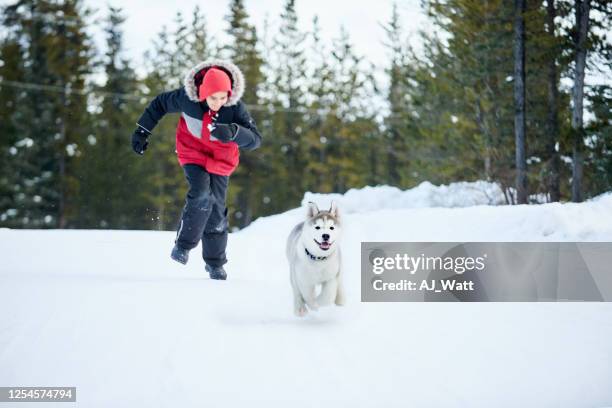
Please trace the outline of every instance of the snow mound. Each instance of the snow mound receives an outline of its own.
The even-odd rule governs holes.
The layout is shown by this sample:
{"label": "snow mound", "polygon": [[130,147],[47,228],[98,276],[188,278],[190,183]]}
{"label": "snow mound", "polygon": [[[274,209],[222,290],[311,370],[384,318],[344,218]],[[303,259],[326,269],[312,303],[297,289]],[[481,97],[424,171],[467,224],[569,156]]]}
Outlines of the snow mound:
{"label": "snow mound", "polygon": [[[480,180],[473,182],[457,182],[438,186],[426,181],[413,188],[405,190],[386,185],[374,186],[368,186],[358,189],[350,189],[345,194],[333,193],[320,193],[306,192],[301,202],[301,206],[305,207],[308,202],[316,202],[321,210],[329,207],[332,201],[336,201],[345,213],[365,213],[373,211],[389,209],[428,208],[459,208],[486,205],[491,206],[506,205],[506,200],[503,192],[499,184]],[[585,201],[590,202],[602,201],[606,203],[612,203],[612,191]],[[530,196],[531,203],[547,204],[543,193]],[[516,196],[514,189],[510,189],[509,195]]]}
{"label": "snow mound", "polygon": [[335,199],[346,213],[358,213],[386,209],[443,207],[443,208],[466,207],[481,205],[500,205],[505,204],[504,194],[497,183],[482,181],[474,182],[459,182],[437,186],[429,182],[424,182],[413,188],[405,190],[389,186],[369,186],[359,189],[351,189],[343,194],[326,194],[306,192],[301,203],[303,207],[310,201],[318,203],[321,209],[329,207],[330,202]]}

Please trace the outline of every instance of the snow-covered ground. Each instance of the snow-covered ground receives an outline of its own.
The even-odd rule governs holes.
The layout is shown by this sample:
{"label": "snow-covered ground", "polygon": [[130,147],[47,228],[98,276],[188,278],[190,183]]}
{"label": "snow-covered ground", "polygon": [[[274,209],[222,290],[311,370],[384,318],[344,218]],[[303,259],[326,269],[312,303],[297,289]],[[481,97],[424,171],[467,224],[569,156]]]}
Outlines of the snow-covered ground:
{"label": "snow-covered ground", "polygon": [[[226,283],[208,280],[198,248],[192,251],[190,263],[184,267],[168,259],[174,232],[41,230],[0,230],[0,386],[76,386],[78,407],[415,407],[612,407],[612,305],[608,303],[360,303],[360,241],[612,241],[612,193],[582,204],[549,204],[533,206],[488,206],[492,194],[478,192],[474,185],[439,187],[428,185],[404,193],[384,186],[353,191],[337,198],[344,212],[346,226],[343,247],[348,304],[342,308],[327,308],[301,319],[293,316],[284,247],[289,230],[303,218],[303,208],[260,219],[244,230],[230,235]],[[303,200],[315,200],[324,208],[331,197],[307,194]],[[19,407],[40,406],[20,402]]]}

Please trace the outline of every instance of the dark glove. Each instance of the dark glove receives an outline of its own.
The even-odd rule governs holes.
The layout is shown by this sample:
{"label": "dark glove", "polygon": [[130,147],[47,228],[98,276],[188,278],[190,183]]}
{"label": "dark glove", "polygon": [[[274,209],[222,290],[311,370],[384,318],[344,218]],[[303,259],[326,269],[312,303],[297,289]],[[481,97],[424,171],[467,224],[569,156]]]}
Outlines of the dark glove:
{"label": "dark glove", "polygon": [[227,143],[234,140],[236,135],[238,131],[238,126],[233,123],[231,124],[214,124],[213,129],[211,132],[211,135],[223,143]]}
{"label": "dark glove", "polygon": [[132,149],[138,154],[143,155],[145,150],[147,149],[148,144],[148,140],[147,140],[151,133],[147,131],[143,128],[139,126],[135,131],[132,136]]}

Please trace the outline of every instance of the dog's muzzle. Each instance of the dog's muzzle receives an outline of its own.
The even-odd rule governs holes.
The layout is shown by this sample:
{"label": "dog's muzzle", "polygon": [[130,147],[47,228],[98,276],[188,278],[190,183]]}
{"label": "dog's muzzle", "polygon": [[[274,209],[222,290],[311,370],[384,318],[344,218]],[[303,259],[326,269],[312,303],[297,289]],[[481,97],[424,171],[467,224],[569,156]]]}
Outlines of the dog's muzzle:
{"label": "dog's muzzle", "polygon": [[325,251],[330,249],[333,243],[329,241],[325,240],[326,241],[318,242],[315,238],[315,242],[319,247],[320,249]]}

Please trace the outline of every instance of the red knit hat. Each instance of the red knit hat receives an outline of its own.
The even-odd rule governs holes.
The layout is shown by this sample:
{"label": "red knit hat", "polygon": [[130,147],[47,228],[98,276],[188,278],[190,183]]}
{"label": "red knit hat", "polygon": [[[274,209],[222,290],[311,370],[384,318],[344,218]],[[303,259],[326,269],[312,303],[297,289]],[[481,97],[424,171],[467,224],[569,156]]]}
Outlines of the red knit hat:
{"label": "red knit hat", "polygon": [[212,94],[222,91],[228,91],[228,97],[231,96],[231,82],[229,76],[225,72],[220,69],[212,67],[213,68],[208,69],[204,76],[201,84],[199,87],[199,99],[203,100]]}

